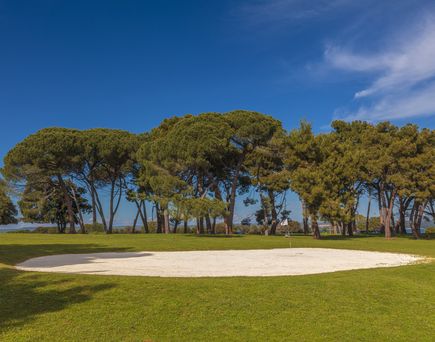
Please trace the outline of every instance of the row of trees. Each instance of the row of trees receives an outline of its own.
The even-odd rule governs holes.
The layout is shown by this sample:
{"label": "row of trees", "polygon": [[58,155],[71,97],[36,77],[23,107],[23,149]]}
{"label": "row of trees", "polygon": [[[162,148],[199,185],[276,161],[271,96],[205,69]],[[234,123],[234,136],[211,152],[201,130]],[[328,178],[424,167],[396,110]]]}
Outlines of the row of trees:
{"label": "row of trees", "polygon": [[124,197],[135,205],[137,212],[134,222],[141,220],[144,232],[149,232],[146,202],[151,203],[156,216],[157,232],[175,232],[182,223],[186,232],[188,222],[195,222],[197,233],[215,233],[217,219],[224,222],[226,235],[232,233],[236,200],[242,194],[256,194],[247,196],[245,205],[259,204],[260,208],[256,213],[257,221],[269,227],[269,234],[274,234],[280,219],[287,218],[289,214],[285,205],[285,195],[289,189],[298,194],[303,204],[303,226],[306,233],[311,230],[315,238],[320,238],[317,220],[328,220],[343,234],[352,235],[355,230],[359,203],[362,196],[368,196],[367,229],[369,224],[372,198],[377,201],[380,215],[380,228],[388,239],[394,233],[404,233],[406,219],[410,222],[414,235],[419,238],[419,229],[424,216],[434,216],[433,203],[435,188],[435,140],[433,131],[412,125],[397,127],[389,123],[374,125],[358,121],[348,123],[340,121],[333,122],[331,133],[314,135],[309,124],[303,122],[299,129],[286,132],[279,121],[257,112],[239,110],[226,113],[208,113],[165,119],[160,126],[146,133],[136,135],[125,131],[105,129],[77,130],[61,128],[48,128],[31,135],[15,146],[4,158],[3,176],[20,191],[19,208],[26,221],[56,223],[60,232],[65,232],[67,223],[72,234],[78,225],[81,232],[85,232],[84,215],[91,214],[94,225],[100,221],[106,232],[111,234],[116,215]]}

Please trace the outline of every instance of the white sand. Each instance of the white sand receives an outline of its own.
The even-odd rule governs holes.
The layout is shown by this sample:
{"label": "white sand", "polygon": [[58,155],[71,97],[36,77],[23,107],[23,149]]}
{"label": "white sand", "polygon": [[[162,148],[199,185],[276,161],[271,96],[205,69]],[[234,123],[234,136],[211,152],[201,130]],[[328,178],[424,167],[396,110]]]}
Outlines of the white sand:
{"label": "white sand", "polygon": [[248,250],[191,251],[177,252],[148,252],[73,254],[57,255],[34,258],[17,265],[18,270],[86,274],[173,277],[216,277],[239,276],[276,276],[313,274],[348,270],[398,266],[414,263],[424,259],[417,256],[402,254],[336,249],[308,248],[290,248],[286,249]]}

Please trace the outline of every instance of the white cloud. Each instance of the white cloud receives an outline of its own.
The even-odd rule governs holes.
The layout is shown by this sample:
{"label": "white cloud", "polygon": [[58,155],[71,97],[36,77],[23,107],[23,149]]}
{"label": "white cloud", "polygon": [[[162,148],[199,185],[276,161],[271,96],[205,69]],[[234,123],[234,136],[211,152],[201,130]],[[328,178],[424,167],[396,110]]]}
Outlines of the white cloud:
{"label": "white cloud", "polygon": [[356,92],[354,96],[355,100],[364,102],[355,112],[345,114],[345,119],[365,119],[374,121],[384,119],[396,119],[435,114],[435,22],[432,17],[407,32],[403,32],[398,36],[386,42],[382,50],[376,53],[364,54],[338,47],[328,47],[325,52],[325,59],[331,67],[351,72],[366,73],[373,76],[373,81],[369,86]]}

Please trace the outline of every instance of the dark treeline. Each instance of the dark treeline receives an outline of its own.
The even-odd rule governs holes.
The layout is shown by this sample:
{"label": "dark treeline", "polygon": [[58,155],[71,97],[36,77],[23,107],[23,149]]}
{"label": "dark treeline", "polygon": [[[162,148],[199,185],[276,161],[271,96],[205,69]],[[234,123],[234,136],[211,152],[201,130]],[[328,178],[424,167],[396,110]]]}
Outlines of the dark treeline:
{"label": "dark treeline", "polygon": [[[379,228],[388,238],[395,234],[405,233],[405,222],[409,222],[414,236],[418,239],[423,218],[434,220],[435,166],[435,138],[433,130],[421,129],[411,124],[400,127],[385,122],[375,125],[358,121],[350,122],[334,121],[330,133],[314,135],[308,123],[302,122],[299,128],[286,133],[279,121],[261,113],[239,110],[226,113],[208,113],[165,119],[157,128],[139,135],[120,130],[106,129],[79,130],[62,128],[45,128],[29,136],[10,150],[4,159],[3,177],[20,192],[18,204],[25,222],[56,222],[59,232],[87,232],[83,216],[91,214],[94,225],[101,223],[106,233],[112,233],[115,218],[124,197],[137,208],[133,226],[140,220],[145,233],[149,232],[149,219],[145,203],[151,203],[156,216],[156,231],[162,233],[187,232],[188,222],[195,222],[197,234],[216,234],[216,221],[223,220],[226,234],[232,234],[236,198],[254,189],[258,196],[246,199],[245,204],[259,203],[260,207],[256,214],[257,221],[266,225],[270,234],[275,234],[279,220],[289,216],[283,203],[286,191],[291,190],[298,194],[303,205],[303,230],[320,239],[318,220],[328,221],[344,235],[354,235],[360,199],[365,196],[369,197],[366,230],[370,220],[370,211],[376,202],[379,210]],[[2,186],[0,193],[0,216],[3,224],[13,222],[17,212]]]}

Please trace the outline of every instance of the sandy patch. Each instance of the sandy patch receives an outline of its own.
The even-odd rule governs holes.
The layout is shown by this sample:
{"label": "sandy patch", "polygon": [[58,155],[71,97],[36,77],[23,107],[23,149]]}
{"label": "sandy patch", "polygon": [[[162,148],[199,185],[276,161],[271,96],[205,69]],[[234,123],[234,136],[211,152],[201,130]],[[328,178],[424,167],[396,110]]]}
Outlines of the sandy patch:
{"label": "sandy patch", "polygon": [[289,249],[243,250],[195,251],[171,252],[146,252],[75,254],[56,255],[34,258],[17,265],[17,269],[29,271],[88,274],[109,275],[176,277],[215,277],[238,276],[276,276],[314,274],[347,270],[399,266],[414,263],[424,258],[405,254],[333,249],[311,248],[290,248]]}

